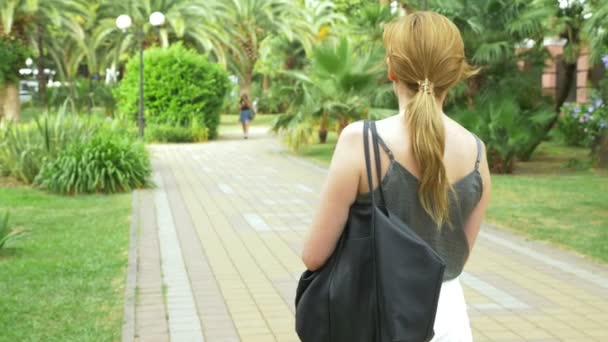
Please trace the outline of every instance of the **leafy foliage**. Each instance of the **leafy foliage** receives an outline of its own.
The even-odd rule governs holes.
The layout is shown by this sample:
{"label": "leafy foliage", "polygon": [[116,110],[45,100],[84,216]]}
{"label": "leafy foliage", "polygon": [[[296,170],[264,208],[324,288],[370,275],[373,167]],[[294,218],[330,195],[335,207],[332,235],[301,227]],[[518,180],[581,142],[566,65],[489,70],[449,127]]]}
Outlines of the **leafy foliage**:
{"label": "leafy foliage", "polygon": [[[102,136],[107,140],[116,139],[122,144],[127,146],[131,144],[136,145],[134,129],[119,120],[108,122],[92,117],[81,117],[74,115],[61,114],[57,115],[42,115],[32,122],[21,124],[9,123],[0,126],[0,175],[11,176],[27,184],[34,182],[40,185],[40,174],[51,165],[58,167],[56,160],[68,151],[76,151],[79,146],[87,146],[92,140]],[[118,177],[124,177],[114,171],[104,171],[106,167],[118,167],[112,166],[115,156],[100,150],[104,146],[98,147],[99,154],[95,156],[97,162],[87,166],[87,172],[97,172],[101,174],[107,172]],[[123,185],[117,186],[110,182],[105,185],[100,191],[110,191],[127,189]],[[140,160],[135,158],[132,152],[121,154],[122,158],[132,158],[133,167],[139,167]],[[76,175],[68,182],[75,182],[81,177],[90,176],[87,174],[82,176]],[[128,171],[122,170],[127,176],[132,172],[139,174],[138,170]],[[74,170],[67,168],[60,172]],[[70,164],[64,160],[63,166]],[[48,172],[44,177],[51,178]],[[125,167],[130,164],[120,164]],[[142,158],[149,158],[144,154]],[[94,167],[101,168],[96,171]]]}
{"label": "leafy foliage", "polygon": [[[106,85],[100,81],[89,81],[81,78],[76,80],[68,86],[53,87],[47,89],[46,98],[46,104],[48,109],[55,111],[65,110],[74,114],[87,112],[91,112],[93,108],[103,108],[105,116],[110,117],[114,115],[117,105],[117,103],[112,92],[114,86],[110,85]],[[40,93],[34,93],[34,104],[41,106]]]}
{"label": "leafy foliage", "polygon": [[19,80],[19,76],[18,71],[21,65],[22,65],[29,54],[29,51],[23,43],[16,39],[0,35],[0,62],[0,84],[7,82],[15,82]]}
{"label": "leafy foliage", "polygon": [[530,108],[522,107],[521,102],[511,94],[499,94],[495,93],[487,97],[475,99],[476,105],[472,108],[462,108],[455,110],[454,116],[462,125],[476,134],[485,142],[490,170],[497,173],[510,173],[514,171],[516,158],[524,153],[534,141],[543,127],[554,115],[549,104],[541,104]]}
{"label": "leafy foliage", "polygon": [[582,104],[570,103],[565,104],[562,108],[563,113],[558,124],[559,130],[568,145],[591,148],[595,148],[600,142],[602,135],[608,132],[608,106],[598,92],[594,92],[587,103]]}
{"label": "leafy foliage", "polygon": [[[228,81],[226,72],[217,64],[211,62],[205,57],[180,45],[174,45],[167,49],[151,49],[146,51],[144,55],[145,118],[147,123],[185,127],[189,127],[194,122],[209,129],[209,138],[216,138],[220,111],[224,97],[228,89]],[[119,103],[119,111],[130,114],[134,120],[137,115],[138,102],[139,62],[137,58],[133,58],[127,65],[126,74],[116,92]]]}
{"label": "leafy foliage", "polygon": [[11,176],[27,184],[31,183],[37,175],[45,162],[52,159],[74,141],[81,140],[86,141],[96,134],[101,127],[101,123],[92,119],[82,119],[76,116],[68,115],[42,115],[33,122],[23,124],[7,123],[0,126],[0,175]]}
{"label": "leafy foliage", "polygon": [[603,56],[608,55],[608,24],[608,2],[600,0],[586,1],[589,8],[588,14],[591,14],[591,17],[585,21],[583,29],[585,35],[589,42],[590,54],[592,61],[597,61]]}
{"label": "leafy foliage", "polygon": [[179,143],[202,142],[207,141],[207,129],[204,127],[178,127],[166,125],[150,125],[146,131],[146,140],[151,142],[168,143]]}
{"label": "leafy foliage", "polygon": [[67,149],[59,153],[56,159],[45,164],[35,181],[40,187],[56,193],[64,194],[101,193],[113,193],[125,191],[149,185],[149,179],[151,172],[151,167],[148,155],[143,144],[127,137],[119,137],[108,134],[99,134],[89,141],[72,143]]}
{"label": "leafy foliage", "polygon": [[301,145],[311,141],[312,127],[319,127],[322,142],[330,125],[337,124],[339,131],[352,121],[368,117],[370,100],[375,85],[384,69],[370,53],[356,51],[346,38],[338,41],[329,40],[314,50],[310,67],[306,73],[300,72],[291,72],[290,76],[298,83],[291,90],[294,96],[292,105],[288,112],[276,121],[273,130],[286,132],[288,144],[294,149],[298,149]]}

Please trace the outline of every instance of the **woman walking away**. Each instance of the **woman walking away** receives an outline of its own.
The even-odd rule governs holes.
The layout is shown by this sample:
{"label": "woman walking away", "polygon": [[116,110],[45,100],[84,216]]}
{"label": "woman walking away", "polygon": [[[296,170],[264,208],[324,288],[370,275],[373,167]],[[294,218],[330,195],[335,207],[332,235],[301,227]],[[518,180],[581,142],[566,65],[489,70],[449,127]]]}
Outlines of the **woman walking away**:
{"label": "woman walking away", "polygon": [[[376,122],[381,174],[369,184],[364,153],[364,124],[359,121],[346,127],[339,138],[313,223],[303,249],[303,260],[307,268],[312,271],[322,268],[334,251],[346,225],[351,207],[369,204],[372,200],[372,190],[376,197],[383,192],[386,208],[406,224],[442,258],[446,265],[438,301],[433,341],[472,341],[471,329],[459,277],[475,243],[490,197],[490,176],[483,143],[475,136],[449,117],[443,111],[443,104],[449,89],[477,72],[466,62],[462,37],[456,26],[444,16],[431,12],[414,12],[385,26],[384,37],[388,74],[399,102],[399,114]],[[371,151],[371,161],[376,157],[376,152]]]}
{"label": "woman walking away", "polygon": [[243,94],[241,97],[239,104],[240,108],[240,123],[241,121],[243,131],[244,139],[248,139],[249,124],[251,120],[251,105],[248,98],[247,94]]}

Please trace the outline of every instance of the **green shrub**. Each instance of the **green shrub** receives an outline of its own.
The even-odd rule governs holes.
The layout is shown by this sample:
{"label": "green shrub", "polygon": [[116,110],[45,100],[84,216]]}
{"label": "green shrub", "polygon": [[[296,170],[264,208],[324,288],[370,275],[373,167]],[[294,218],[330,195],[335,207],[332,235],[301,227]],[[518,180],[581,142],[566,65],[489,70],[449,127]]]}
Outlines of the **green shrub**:
{"label": "green shrub", "polygon": [[[147,123],[173,126],[190,127],[193,121],[208,128],[210,139],[216,138],[220,112],[229,84],[226,72],[217,64],[211,62],[204,56],[177,44],[167,49],[156,48],[147,50],[144,55],[145,117]],[[138,57],[133,57],[127,65],[125,76],[115,93],[118,100],[118,109],[136,119],[138,110],[138,100],[139,64]]]}
{"label": "green shrub", "polygon": [[0,35],[0,62],[0,84],[7,82],[18,82],[20,78],[18,71],[23,62],[31,53],[23,43],[13,37],[6,35]]}
{"label": "green shrub", "polygon": [[0,176],[11,176],[27,184],[32,183],[46,162],[54,160],[58,154],[66,149],[73,143],[78,142],[85,143],[98,134],[105,133],[118,137],[135,137],[137,132],[135,127],[120,120],[106,121],[94,116],[81,117],[76,115],[61,114],[55,115],[44,114],[37,117],[34,121],[26,123],[0,123]]}
{"label": "green shrub", "polygon": [[532,109],[522,109],[514,97],[507,95],[502,96],[494,96],[479,100],[474,108],[461,108],[455,111],[454,117],[465,127],[479,136],[486,143],[488,162],[492,172],[501,173],[509,173],[513,172],[517,155],[527,150],[535,141],[537,135],[542,131],[542,127],[555,115],[549,106],[543,106]]}
{"label": "green shrub", "polygon": [[101,128],[102,123],[92,118],[82,119],[73,115],[41,115],[35,121],[21,124],[13,123],[0,123],[0,174],[4,176],[11,176],[27,184],[31,183],[39,172],[46,160],[51,160],[71,143],[77,140],[88,140]]}
{"label": "green shrub", "polygon": [[52,192],[63,194],[98,193],[112,193],[126,191],[148,185],[151,172],[150,160],[144,145],[128,137],[119,136],[103,133],[96,136],[87,142],[76,141],[58,155],[56,159],[45,164],[35,181],[37,185]]}
{"label": "green shrub", "polygon": [[608,106],[597,92],[592,94],[590,101],[584,104],[568,103],[562,107],[562,115],[558,123],[559,131],[568,145],[573,146],[592,148],[599,144],[602,134],[608,130]]}
{"label": "green shrub", "polygon": [[9,213],[5,212],[0,218],[0,249],[4,248],[9,241],[14,241],[16,238],[25,233],[25,230],[12,228],[9,225]]}
{"label": "green shrub", "polygon": [[146,140],[150,142],[171,143],[203,142],[207,140],[207,129],[204,127],[177,127],[166,125],[152,125],[147,127],[146,132]]}

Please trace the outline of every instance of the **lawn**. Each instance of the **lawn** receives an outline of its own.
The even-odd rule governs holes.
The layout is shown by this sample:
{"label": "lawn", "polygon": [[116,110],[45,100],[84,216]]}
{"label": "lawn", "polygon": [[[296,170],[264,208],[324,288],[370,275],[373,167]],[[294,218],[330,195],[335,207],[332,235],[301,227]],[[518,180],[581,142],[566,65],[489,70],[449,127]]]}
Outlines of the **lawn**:
{"label": "lawn", "polygon": [[29,234],[0,251],[0,341],[119,341],[121,334],[124,289],[130,221],[131,195],[62,197],[51,195],[24,187],[14,187],[5,183],[0,185],[0,213],[10,209],[12,225],[27,229]]}
{"label": "lawn", "polygon": [[[547,241],[608,263],[608,173],[589,170],[590,163],[587,149],[567,147],[558,143],[546,142],[541,144],[530,162],[518,162],[515,175],[493,175],[492,199],[486,217],[486,221],[537,240]],[[327,144],[313,144],[302,149],[299,154],[323,165],[329,165],[336,139],[331,133]]]}

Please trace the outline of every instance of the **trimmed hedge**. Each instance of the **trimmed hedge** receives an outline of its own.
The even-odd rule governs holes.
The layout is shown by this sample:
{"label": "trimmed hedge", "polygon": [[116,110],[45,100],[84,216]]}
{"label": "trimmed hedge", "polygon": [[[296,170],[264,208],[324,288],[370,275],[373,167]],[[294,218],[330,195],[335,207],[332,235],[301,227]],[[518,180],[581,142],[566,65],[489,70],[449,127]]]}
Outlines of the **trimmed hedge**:
{"label": "trimmed hedge", "polygon": [[[179,127],[191,127],[197,125],[208,128],[208,137],[212,139],[217,136],[217,128],[219,124],[219,117],[224,98],[229,88],[227,73],[218,64],[210,62],[207,57],[184,47],[179,43],[166,49],[156,48],[147,50],[144,54],[144,85],[145,117],[146,123]],[[137,55],[127,63],[125,76],[115,93],[118,103],[119,110],[126,114],[132,115],[135,121],[137,116],[138,104],[139,61]]]}
{"label": "trimmed hedge", "polygon": [[177,127],[165,125],[153,125],[146,128],[145,138],[148,142],[171,143],[180,143],[203,142],[207,140],[207,129],[204,127],[197,128],[193,127]]}

